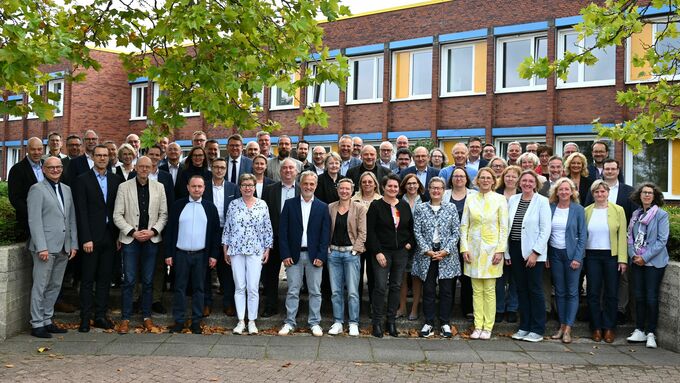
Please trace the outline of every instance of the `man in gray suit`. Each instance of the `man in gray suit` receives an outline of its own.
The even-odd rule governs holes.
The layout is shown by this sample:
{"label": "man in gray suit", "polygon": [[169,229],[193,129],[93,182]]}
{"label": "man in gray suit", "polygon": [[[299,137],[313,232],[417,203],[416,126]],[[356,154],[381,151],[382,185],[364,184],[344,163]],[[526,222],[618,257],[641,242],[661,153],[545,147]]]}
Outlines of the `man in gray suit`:
{"label": "man in gray suit", "polygon": [[33,282],[30,307],[31,317],[32,335],[41,338],[51,338],[53,333],[66,333],[65,329],[58,328],[51,320],[54,313],[54,305],[59,294],[67,261],[75,256],[78,248],[75,208],[70,187],[59,182],[63,169],[62,161],[57,157],[51,157],[46,159],[42,169],[45,177],[42,181],[31,186],[27,197],[28,215],[28,223],[31,236],[28,246],[33,258]]}

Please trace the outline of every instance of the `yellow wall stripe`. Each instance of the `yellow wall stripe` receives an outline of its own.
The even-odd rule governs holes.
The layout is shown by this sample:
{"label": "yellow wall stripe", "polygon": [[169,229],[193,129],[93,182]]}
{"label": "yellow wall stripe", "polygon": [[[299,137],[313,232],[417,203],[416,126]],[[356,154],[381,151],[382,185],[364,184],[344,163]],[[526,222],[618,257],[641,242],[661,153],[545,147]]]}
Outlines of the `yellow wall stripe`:
{"label": "yellow wall stripe", "polygon": [[672,172],[671,189],[673,195],[680,195],[680,139],[672,140],[672,160],[673,168]]}
{"label": "yellow wall stripe", "polygon": [[410,80],[409,76],[410,72],[410,52],[403,52],[395,54],[395,74],[396,78],[395,85],[395,99],[408,98],[409,96],[409,84]]}
{"label": "yellow wall stripe", "polygon": [[[634,81],[647,80],[651,78],[651,69],[649,65],[646,65],[642,67],[637,67],[633,66],[633,57],[637,56],[641,57],[646,53],[646,47],[651,46],[653,39],[652,33],[653,29],[651,24],[646,24],[643,28],[642,32],[632,35],[630,39],[631,49],[630,47],[629,67],[629,80]],[[644,75],[640,76],[640,72],[644,72]]]}
{"label": "yellow wall stripe", "polygon": [[475,44],[474,49],[474,58],[475,62],[474,69],[474,80],[473,89],[475,93],[485,93],[486,89],[486,80],[487,58],[487,45],[485,41]]}

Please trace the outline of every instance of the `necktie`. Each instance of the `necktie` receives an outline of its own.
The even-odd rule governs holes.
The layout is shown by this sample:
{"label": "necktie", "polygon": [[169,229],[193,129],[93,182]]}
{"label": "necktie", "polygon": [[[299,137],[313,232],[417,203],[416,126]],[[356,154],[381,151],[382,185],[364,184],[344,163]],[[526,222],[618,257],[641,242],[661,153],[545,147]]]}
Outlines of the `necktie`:
{"label": "necktie", "polygon": [[236,184],[236,169],[237,161],[233,159],[232,160],[232,166],[231,175],[231,179],[230,181],[235,184]]}
{"label": "necktie", "polygon": [[54,185],[55,189],[55,193],[56,193],[59,204],[62,211],[63,213],[64,211],[64,206],[63,199],[60,188],[59,184],[56,184]]}

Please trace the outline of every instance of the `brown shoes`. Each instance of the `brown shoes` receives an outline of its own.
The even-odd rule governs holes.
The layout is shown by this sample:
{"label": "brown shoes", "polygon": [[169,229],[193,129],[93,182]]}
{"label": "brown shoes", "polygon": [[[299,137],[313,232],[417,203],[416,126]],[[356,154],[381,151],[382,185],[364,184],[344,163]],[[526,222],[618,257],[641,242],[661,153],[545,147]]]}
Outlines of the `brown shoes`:
{"label": "brown shoes", "polygon": [[225,316],[226,315],[230,317],[234,317],[236,315],[235,308],[233,307],[228,307],[224,309]]}
{"label": "brown shoes", "polygon": [[592,334],[592,340],[595,342],[601,342],[602,340],[602,334],[601,330],[594,330]]}
{"label": "brown shoes", "polygon": [[562,343],[567,344],[573,343],[572,342],[571,331],[569,330],[565,330],[562,339]]}
{"label": "brown shoes", "polygon": [[73,305],[62,301],[58,301],[54,306],[54,311],[58,312],[67,313],[73,313],[76,311],[76,307]]}
{"label": "brown shoes", "polygon": [[150,318],[146,318],[143,322],[143,326],[146,331],[151,332],[154,327],[154,325],[151,319]]}
{"label": "brown shoes", "polygon": [[209,306],[205,306],[203,310],[203,317],[209,317],[211,313],[211,307]]}
{"label": "brown shoes", "polygon": [[604,341],[607,343],[613,343],[615,339],[615,334],[613,330],[609,329],[606,329],[604,333]]}
{"label": "brown shoes", "polygon": [[119,323],[118,332],[120,334],[127,334],[129,331],[129,320],[122,320],[120,324]]}
{"label": "brown shoes", "polygon": [[551,336],[551,339],[556,340],[562,339],[564,335],[564,327],[560,327],[560,328],[555,334]]}

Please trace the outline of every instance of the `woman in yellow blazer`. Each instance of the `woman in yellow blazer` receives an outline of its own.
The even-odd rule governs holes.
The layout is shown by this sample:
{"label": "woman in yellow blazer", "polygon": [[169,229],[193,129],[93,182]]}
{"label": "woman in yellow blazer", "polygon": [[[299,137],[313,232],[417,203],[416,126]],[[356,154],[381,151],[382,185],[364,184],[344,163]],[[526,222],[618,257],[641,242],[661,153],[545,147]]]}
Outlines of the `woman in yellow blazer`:
{"label": "woman in yellow blazer", "polygon": [[[625,273],[627,266],[627,225],[625,213],[623,208],[608,201],[609,185],[602,180],[596,180],[592,185],[590,190],[595,202],[585,208],[587,233],[585,264],[586,268],[587,288],[587,297],[590,314],[590,323],[593,341],[599,342],[604,338],[605,342],[612,343],[615,338],[615,333],[618,295],[619,273]],[[601,292],[604,287],[603,308],[600,302]]]}

